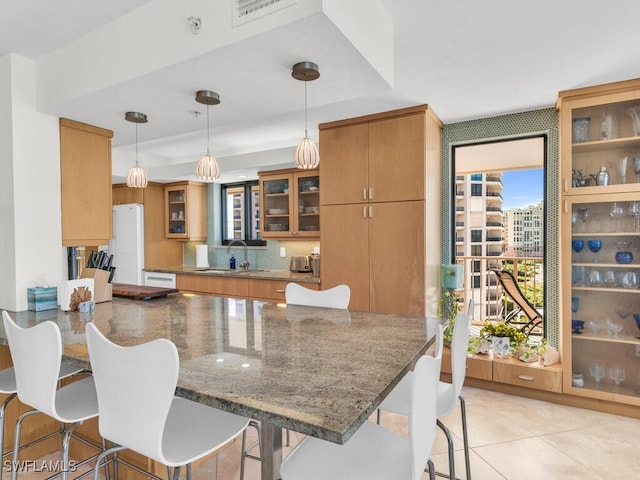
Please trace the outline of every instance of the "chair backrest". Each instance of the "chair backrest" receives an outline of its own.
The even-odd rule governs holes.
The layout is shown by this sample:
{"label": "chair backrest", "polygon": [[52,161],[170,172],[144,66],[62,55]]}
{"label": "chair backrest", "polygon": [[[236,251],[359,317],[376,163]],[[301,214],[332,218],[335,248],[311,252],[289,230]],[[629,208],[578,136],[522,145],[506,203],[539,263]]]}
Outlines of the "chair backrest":
{"label": "chair backrest", "polygon": [[325,290],[315,291],[307,288],[295,283],[288,283],[285,290],[285,300],[287,304],[300,305],[319,307],[342,309],[347,309],[350,298],[350,288],[346,285],[339,285]]}
{"label": "chair backrest", "polygon": [[471,317],[464,313],[460,312],[456,316],[452,337],[451,348],[451,361],[452,381],[454,393],[452,400],[453,404],[460,393],[463,385],[466,373],[466,364],[471,322]]}
{"label": "chair backrest", "polygon": [[170,408],[173,400],[178,377],[179,359],[175,345],[167,339],[160,339],[130,347],[118,346],[106,338],[93,323],[86,323],[86,337],[98,399],[99,415],[98,421],[100,434],[103,438],[131,449],[145,456],[166,464],[162,448],[163,433]]}
{"label": "chair backrest", "polygon": [[497,269],[492,269],[499,281],[505,293],[513,300],[516,305],[527,317],[529,321],[533,321],[537,319],[542,320],[540,313],[536,309],[529,301],[520,289],[513,275],[509,272]]}
{"label": "chair backrest", "polygon": [[4,326],[14,367],[17,393],[21,402],[54,418],[62,420],[56,411],[55,398],[62,357],[62,343],[59,327],[51,321],[46,321],[29,328],[24,328],[17,325],[7,312],[2,312]]}
{"label": "chair backrest", "polygon": [[409,431],[411,454],[411,480],[417,480],[421,478],[428,461],[436,435],[437,403],[437,394],[441,363],[442,342],[443,340],[442,329],[441,328],[435,340],[441,344],[436,344],[436,352],[440,352],[440,355],[431,356],[423,355],[418,361],[413,373],[409,411]]}

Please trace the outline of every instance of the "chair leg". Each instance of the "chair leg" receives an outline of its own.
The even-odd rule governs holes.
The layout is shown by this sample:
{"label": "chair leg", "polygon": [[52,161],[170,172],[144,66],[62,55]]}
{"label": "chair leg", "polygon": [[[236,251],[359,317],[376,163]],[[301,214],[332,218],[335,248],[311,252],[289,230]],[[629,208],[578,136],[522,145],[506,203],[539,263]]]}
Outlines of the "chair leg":
{"label": "chair leg", "polygon": [[[244,480],[245,460],[247,457],[258,460],[262,457],[256,457],[248,453],[251,448],[257,444],[254,443],[251,447],[247,448],[246,443],[246,427],[242,434],[241,457],[240,476],[240,480]],[[247,428],[250,427],[254,428],[258,434],[258,439],[257,443],[259,452],[261,454],[260,434],[261,430],[261,426],[255,420],[250,420]]]}
{"label": "chair leg", "polygon": [[41,412],[37,410],[30,410],[19,416],[16,422],[15,432],[14,437],[14,442],[13,459],[11,471],[11,480],[17,480],[18,471],[19,469],[18,465],[20,445],[20,438],[22,422],[27,417]]}
{"label": "chair leg", "polygon": [[[4,438],[3,434],[4,430],[4,418],[6,407],[10,401],[17,396],[16,392],[8,396],[0,405],[0,459],[5,459],[3,458],[11,452],[4,453]],[[5,466],[3,464],[0,468],[0,480],[2,480],[2,472]]]}
{"label": "chair leg", "polygon": [[471,474],[470,455],[469,446],[467,425],[466,414],[466,406],[465,401],[462,395],[459,395],[460,406],[461,410],[461,417],[463,432],[464,451],[465,459],[466,476],[466,480],[471,480]]}
{"label": "chair leg", "polygon": [[[111,448],[103,451],[96,459],[94,470],[94,480],[99,480],[100,467],[103,460],[105,460],[109,455],[113,453],[115,458],[118,451],[123,451],[126,447],[120,446],[115,446]],[[114,464],[114,471],[115,477],[117,480],[117,460]],[[108,462],[105,462],[105,468],[109,469]]]}
{"label": "chair leg", "polygon": [[444,433],[447,439],[448,445],[449,472],[449,478],[453,480],[456,479],[455,474],[454,444],[452,436],[448,428],[439,420],[437,420],[437,424],[441,429]]}
{"label": "chair leg", "polygon": [[290,431],[289,429],[285,429],[286,433],[286,437],[285,446],[288,447],[290,446]]}
{"label": "chair leg", "polygon": [[427,462],[427,468],[429,475],[429,480],[435,480],[435,467],[430,457]]}
{"label": "chair leg", "polygon": [[62,465],[61,480],[67,480],[69,471],[69,445],[72,434],[75,429],[81,422],[75,422],[67,428],[63,430],[62,441]]}

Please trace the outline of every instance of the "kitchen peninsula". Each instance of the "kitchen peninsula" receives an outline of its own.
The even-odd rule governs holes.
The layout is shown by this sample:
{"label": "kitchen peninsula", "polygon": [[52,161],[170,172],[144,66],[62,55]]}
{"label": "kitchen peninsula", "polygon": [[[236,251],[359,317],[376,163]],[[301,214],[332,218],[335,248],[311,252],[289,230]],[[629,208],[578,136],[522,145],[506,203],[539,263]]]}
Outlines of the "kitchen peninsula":
{"label": "kitchen peninsula", "polygon": [[[433,342],[438,320],[421,317],[296,306],[286,306],[249,300],[199,295],[172,294],[167,297],[145,302],[116,298],[111,302],[97,305],[94,312],[87,313],[52,311],[38,313],[26,311],[9,314],[22,326],[31,326],[45,319],[54,320],[61,328],[65,357],[89,367],[84,333],[86,322],[91,321],[111,340],[121,345],[135,345],[161,337],[170,339],[176,344],[180,357],[178,395],[218,408],[260,420],[262,424],[262,479],[278,478],[281,449],[280,426],[338,443],[344,443],[373,412],[381,401]],[[6,336],[1,330],[0,341],[6,345]]]}

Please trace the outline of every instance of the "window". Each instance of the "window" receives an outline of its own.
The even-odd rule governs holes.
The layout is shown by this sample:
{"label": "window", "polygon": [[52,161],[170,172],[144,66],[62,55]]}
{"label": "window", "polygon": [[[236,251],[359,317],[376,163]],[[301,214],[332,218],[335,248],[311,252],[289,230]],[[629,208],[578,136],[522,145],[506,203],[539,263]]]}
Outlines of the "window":
{"label": "window", "polygon": [[482,184],[471,184],[471,195],[474,196],[482,196]]}
{"label": "window", "polygon": [[482,173],[474,173],[476,174],[471,174],[471,181],[482,181]]}
{"label": "window", "polygon": [[222,244],[227,245],[231,241],[237,239],[245,241],[249,246],[262,246],[266,245],[266,241],[260,239],[260,233],[259,190],[259,186],[257,181],[234,184],[227,184],[222,186],[222,225],[223,239]]}
{"label": "window", "polygon": [[480,288],[481,282],[481,277],[478,275],[474,275],[473,278],[473,288]]}
{"label": "window", "polygon": [[471,242],[482,242],[482,230],[471,230]]}
{"label": "window", "polygon": [[474,256],[482,256],[482,245],[471,245],[471,255]]}

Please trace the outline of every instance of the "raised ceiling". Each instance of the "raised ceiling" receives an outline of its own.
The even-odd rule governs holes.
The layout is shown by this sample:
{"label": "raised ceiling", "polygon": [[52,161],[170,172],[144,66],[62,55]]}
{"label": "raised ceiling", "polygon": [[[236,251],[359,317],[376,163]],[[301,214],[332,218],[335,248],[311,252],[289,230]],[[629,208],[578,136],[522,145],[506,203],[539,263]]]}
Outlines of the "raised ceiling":
{"label": "raised ceiling", "polygon": [[[114,177],[121,178],[131,164],[135,130],[123,119],[125,111],[140,111],[149,115],[149,122],[139,128],[140,158],[151,180],[168,181],[193,177],[196,162],[206,149],[206,124],[203,107],[194,100],[196,90],[207,89],[220,93],[221,104],[211,108],[211,150],[218,158],[223,175],[220,181],[236,181],[241,173],[253,177],[258,169],[293,166],[293,150],[304,132],[304,85],[290,77],[292,64],[306,59],[319,64],[321,77],[308,85],[310,136],[317,138],[317,123],[425,103],[430,104],[445,123],[553,106],[557,91],[637,77],[640,71],[638,15],[640,3],[635,0],[604,2],[592,0],[541,0],[526,3],[509,0],[470,1],[404,0],[280,0],[259,15],[248,15],[240,25],[234,18],[237,0],[114,0],[35,0],[5,4],[0,19],[0,55],[12,53],[34,60],[38,77],[38,110],[114,130]],[[201,17],[200,33],[192,33],[186,18]]]}

